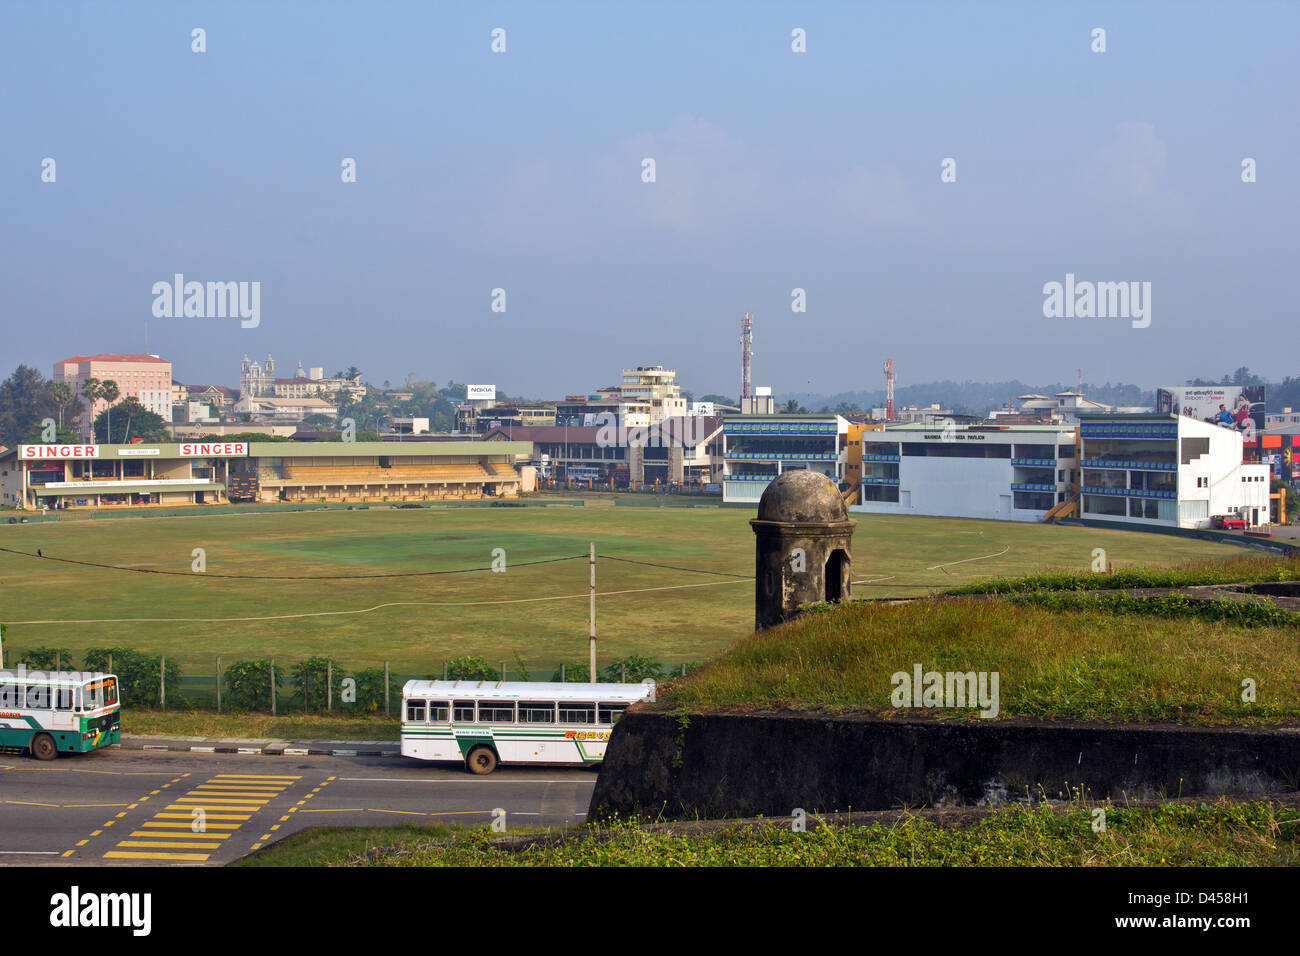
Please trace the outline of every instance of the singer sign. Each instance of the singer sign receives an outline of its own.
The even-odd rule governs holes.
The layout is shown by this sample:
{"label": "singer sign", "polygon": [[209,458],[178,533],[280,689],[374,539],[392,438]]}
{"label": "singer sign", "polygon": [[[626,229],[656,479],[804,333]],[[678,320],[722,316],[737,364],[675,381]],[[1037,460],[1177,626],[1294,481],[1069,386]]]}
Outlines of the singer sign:
{"label": "singer sign", "polygon": [[244,442],[207,442],[205,443],[182,443],[179,447],[179,456],[184,457],[240,457],[248,455],[248,444]]}
{"label": "singer sign", "polygon": [[38,460],[90,459],[99,457],[99,445],[81,445],[29,444],[19,446],[19,458]]}

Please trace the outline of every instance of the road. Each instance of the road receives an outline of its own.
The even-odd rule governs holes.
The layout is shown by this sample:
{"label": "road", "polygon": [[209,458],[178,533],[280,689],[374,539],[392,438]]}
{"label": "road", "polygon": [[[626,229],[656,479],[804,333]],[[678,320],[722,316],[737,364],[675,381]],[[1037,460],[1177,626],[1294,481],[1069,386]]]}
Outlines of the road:
{"label": "road", "polygon": [[0,865],[221,865],[306,827],[451,822],[472,825],[488,824],[496,807],[506,810],[506,827],[563,825],[583,822],[596,779],[594,770],[538,767],[502,769],[480,778],[459,769],[395,757],[282,757],[109,749],[42,763],[25,756],[0,756]]}

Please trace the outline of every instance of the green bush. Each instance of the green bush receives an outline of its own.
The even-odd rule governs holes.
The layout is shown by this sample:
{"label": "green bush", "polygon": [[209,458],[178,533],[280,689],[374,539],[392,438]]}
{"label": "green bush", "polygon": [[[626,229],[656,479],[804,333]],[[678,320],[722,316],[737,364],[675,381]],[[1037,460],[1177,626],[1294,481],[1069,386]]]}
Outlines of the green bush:
{"label": "green bush", "polygon": [[448,661],[446,671],[448,680],[469,680],[478,681],[487,680],[494,681],[501,680],[500,672],[481,657],[465,656]]}
{"label": "green bush", "polygon": [[551,678],[551,682],[559,682],[563,679],[568,682],[584,683],[589,681],[589,662],[570,662],[556,669]]}
{"label": "green bush", "polygon": [[[160,656],[145,654],[129,647],[89,648],[84,657],[85,670],[111,672],[118,676],[121,702],[126,706],[158,706],[160,697],[160,674],[162,670],[162,660]],[[165,670],[167,704],[182,707],[186,703],[179,693],[182,674],[180,667],[174,660],[167,660]]]}
{"label": "green bush", "polygon": [[599,671],[599,678],[605,682],[621,682],[636,683],[648,678],[658,680],[663,676],[664,668],[660,663],[637,654],[633,654],[623,659],[615,661]]}
{"label": "green bush", "polygon": [[39,670],[71,670],[76,668],[71,652],[66,649],[59,649],[41,646],[14,654],[15,661],[24,663],[28,669]]}
{"label": "green bush", "polygon": [[335,704],[341,703],[341,694],[343,673],[339,663],[331,658],[318,656],[298,663],[292,669],[288,684],[305,710],[309,704],[314,711],[325,711],[328,702],[326,690],[327,679],[332,686],[332,699]]}
{"label": "green bush", "polygon": [[[345,707],[356,712],[370,714],[382,711],[384,704],[384,668],[369,668],[351,675],[356,685],[356,700],[351,702],[342,702],[340,694],[336,699]],[[402,697],[402,682],[394,675],[389,676],[389,691],[391,707],[400,710]]]}
{"label": "green bush", "polygon": [[[235,707],[244,709],[267,708],[271,707],[271,674],[272,666],[269,660],[254,660],[238,661],[227,667],[222,677],[226,690],[225,700]],[[283,684],[283,674],[281,668],[275,668],[275,683],[278,690]]]}

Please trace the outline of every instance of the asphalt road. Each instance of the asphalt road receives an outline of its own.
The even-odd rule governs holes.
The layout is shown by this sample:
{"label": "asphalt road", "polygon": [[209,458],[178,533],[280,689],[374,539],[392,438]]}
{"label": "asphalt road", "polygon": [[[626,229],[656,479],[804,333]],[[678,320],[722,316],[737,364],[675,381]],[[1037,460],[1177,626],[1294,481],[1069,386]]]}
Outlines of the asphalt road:
{"label": "asphalt road", "polygon": [[583,822],[597,774],[587,769],[536,767],[501,769],[486,777],[473,776],[460,769],[398,757],[282,757],[109,749],[43,763],[24,756],[0,756],[0,865],[221,865],[297,831],[310,826],[389,825],[400,822],[488,824],[496,807],[506,810],[506,827],[555,826]]}

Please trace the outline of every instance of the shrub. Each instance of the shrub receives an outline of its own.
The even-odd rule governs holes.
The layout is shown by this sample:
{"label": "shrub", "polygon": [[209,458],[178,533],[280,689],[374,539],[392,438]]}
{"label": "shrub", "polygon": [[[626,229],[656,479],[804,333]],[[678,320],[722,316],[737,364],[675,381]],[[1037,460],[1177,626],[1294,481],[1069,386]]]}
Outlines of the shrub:
{"label": "shrub", "polygon": [[315,710],[324,710],[327,705],[326,683],[328,679],[332,686],[334,704],[341,703],[341,694],[343,673],[338,663],[331,658],[318,656],[298,663],[293,668],[288,682],[290,687],[296,694],[305,709],[310,702]]}
{"label": "shrub", "polygon": [[[271,663],[268,659],[237,661],[228,667],[222,676],[226,689],[226,698],[234,707],[248,709],[271,706]],[[283,684],[283,674],[280,668],[275,669],[275,682],[277,689]]]}
{"label": "shrub", "polygon": [[663,676],[664,668],[660,663],[637,654],[633,654],[623,659],[615,661],[599,671],[599,676],[602,681],[609,682],[625,681],[631,683],[636,683],[648,678],[658,680]]}
{"label": "shrub", "polygon": [[[118,676],[121,704],[128,706],[157,706],[159,702],[162,661],[160,656],[145,654],[129,647],[89,648],[85,655],[85,669],[93,671],[109,671],[111,658],[111,671]],[[174,660],[167,660],[165,670],[168,703],[181,706],[184,702],[179,693],[182,674],[180,667]]]}
{"label": "shrub", "polygon": [[500,672],[481,657],[465,656],[448,661],[446,671],[448,680],[501,680]]}
{"label": "shrub", "polygon": [[552,676],[551,681],[556,682],[562,681],[584,683],[589,681],[589,662],[570,662],[557,669]]}
{"label": "shrub", "polygon": [[[384,668],[369,668],[351,675],[356,685],[356,700],[351,702],[344,702],[343,706],[362,713],[377,713],[384,707]],[[389,683],[390,704],[395,708],[400,709],[402,696],[402,682],[394,675],[390,674]],[[339,697],[341,703],[341,693]]]}
{"label": "shrub", "polygon": [[68,670],[76,668],[73,657],[68,649],[54,648],[42,646],[15,653],[15,660],[24,663],[29,669],[42,670]]}

